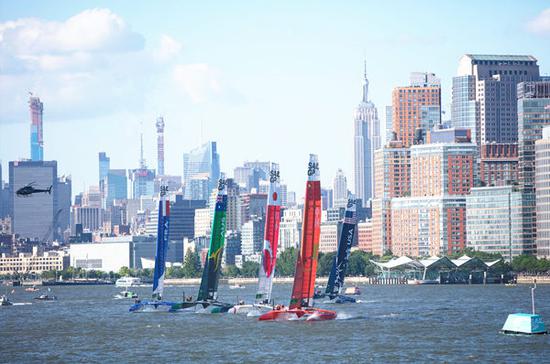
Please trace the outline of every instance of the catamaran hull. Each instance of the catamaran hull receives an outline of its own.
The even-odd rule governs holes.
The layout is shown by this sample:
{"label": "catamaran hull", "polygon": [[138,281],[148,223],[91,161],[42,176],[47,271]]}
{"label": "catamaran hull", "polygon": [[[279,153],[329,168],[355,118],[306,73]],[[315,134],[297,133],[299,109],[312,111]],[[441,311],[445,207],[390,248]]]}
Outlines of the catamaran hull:
{"label": "catamaran hull", "polygon": [[344,295],[339,295],[331,299],[322,303],[335,304],[355,303],[357,303],[357,301],[355,298]]}
{"label": "catamaran hull", "polygon": [[260,316],[259,319],[261,321],[285,321],[292,320],[301,319],[309,321],[319,321],[332,320],[337,317],[337,313],[334,311],[322,309],[314,308],[296,308],[294,309],[288,309],[272,310]]}
{"label": "catamaran hull", "polygon": [[157,302],[142,302],[134,304],[130,307],[129,312],[137,313],[138,312],[173,312],[173,306],[176,304],[172,302],[159,301]]}
{"label": "catamaran hull", "polygon": [[214,314],[217,313],[227,313],[233,306],[234,305],[230,304],[219,302],[215,301],[217,302],[197,302],[196,307],[196,311],[200,313]]}
{"label": "catamaran hull", "polygon": [[195,311],[196,303],[194,302],[184,302],[180,303],[174,303],[172,306],[172,312],[191,311]]}
{"label": "catamaran hull", "polygon": [[268,312],[273,309],[273,306],[268,305],[256,304],[250,304],[246,305],[236,305],[229,309],[227,313],[238,314],[245,314],[249,316],[259,316],[263,314]]}

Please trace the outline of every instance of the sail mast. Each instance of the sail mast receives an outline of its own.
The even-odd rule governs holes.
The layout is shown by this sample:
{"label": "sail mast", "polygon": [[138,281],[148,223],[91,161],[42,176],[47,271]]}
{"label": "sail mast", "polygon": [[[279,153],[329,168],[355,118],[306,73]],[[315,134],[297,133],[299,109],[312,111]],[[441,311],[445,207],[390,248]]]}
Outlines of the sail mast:
{"label": "sail mast", "polygon": [[226,226],[227,196],[225,179],[221,178],[218,182],[218,189],[213,220],[212,225],[212,229],[209,248],[204,268],[198,296],[198,301],[211,300],[215,300],[217,295],[217,291],[220,274],[223,250],[225,240]]}
{"label": "sail mast", "polygon": [[170,203],[166,196],[168,190],[168,186],[161,186],[158,216],[157,238],[153,286],[153,293],[152,295],[153,299],[160,300],[162,299],[164,285],[165,269],[166,256],[168,247],[169,228]]}
{"label": "sail mast", "polygon": [[346,207],[342,229],[338,243],[337,253],[334,259],[326,290],[326,294],[332,299],[342,292],[343,286],[351,249],[354,240],[356,227],[356,201],[353,199],[349,199]]}
{"label": "sail mast", "polygon": [[270,301],[271,297],[273,279],[276,263],[279,232],[281,208],[280,183],[280,177],[278,164],[273,163],[270,173],[270,186],[267,205],[264,238],[264,242],[259,273],[259,285],[256,297],[256,303],[266,303]]}
{"label": "sail mast", "polygon": [[320,233],[321,207],[320,175],[318,159],[317,155],[310,154],[310,160],[308,164],[308,180],[306,186],[306,191],[304,205],[301,246],[298,252],[294,282],[290,304],[290,308],[309,307],[312,303],[314,292]]}

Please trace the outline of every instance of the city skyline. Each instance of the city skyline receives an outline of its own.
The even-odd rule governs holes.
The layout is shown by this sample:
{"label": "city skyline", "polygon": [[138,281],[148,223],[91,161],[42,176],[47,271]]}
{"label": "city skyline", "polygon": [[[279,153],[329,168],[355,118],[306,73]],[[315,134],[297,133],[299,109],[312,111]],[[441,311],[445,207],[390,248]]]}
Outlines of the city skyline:
{"label": "city skyline", "polygon": [[[156,144],[155,121],[159,115],[165,117],[165,153],[166,175],[181,175],[182,154],[209,140],[218,141],[222,170],[230,175],[233,168],[248,160],[272,160],[280,163],[283,181],[302,196],[300,155],[304,161],[310,151],[319,154],[323,186],[329,186],[338,168],[342,169],[353,186],[353,112],[357,102],[357,92],[363,81],[363,59],[367,60],[371,99],[380,110],[391,103],[391,89],[407,83],[409,73],[414,71],[433,72],[441,79],[443,120],[449,120],[452,77],[456,76],[459,58],[466,53],[529,54],[537,58],[542,76],[548,73],[549,49],[544,46],[550,32],[544,20],[550,16],[542,1],[527,8],[518,3],[476,4],[480,10],[478,21],[464,15],[468,5],[446,4],[434,7],[427,3],[401,4],[402,13],[393,13],[384,4],[364,3],[338,7],[320,6],[310,15],[310,6],[282,3],[267,9],[247,6],[249,12],[257,15],[256,20],[241,20],[241,24],[232,24],[241,5],[229,10],[221,5],[213,12],[199,5],[163,3],[163,11],[153,12],[145,5],[133,7],[124,2],[108,5],[96,2],[50,6],[38,2],[26,8],[0,1],[1,62],[0,107],[0,158],[5,171],[8,161],[30,157],[28,138],[30,125],[27,99],[30,90],[44,102],[44,160],[59,160],[59,175],[72,174],[75,192],[97,183],[95,165],[98,152],[105,151],[113,159],[113,168],[136,168],[139,160],[139,135],[143,130],[145,155],[151,167],[156,168]],[[88,32],[90,21],[97,25],[84,46],[63,32]],[[206,17],[225,31],[221,43],[219,30],[207,30],[197,24]],[[29,30],[41,30],[43,38],[32,40],[22,37]],[[291,148],[282,148],[272,135],[278,133]],[[498,21],[484,18],[482,9],[490,10]],[[248,148],[242,148],[242,136],[246,136]],[[141,77],[145,70],[155,81]],[[430,17],[430,22],[417,23],[424,17]],[[248,35],[250,29],[257,29],[258,34]],[[265,125],[278,125],[272,131]],[[379,113],[382,126],[386,119]],[[339,148],[322,148],[332,144]],[[406,57],[412,51],[417,57]],[[80,26],[72,29],[77,19]]]}

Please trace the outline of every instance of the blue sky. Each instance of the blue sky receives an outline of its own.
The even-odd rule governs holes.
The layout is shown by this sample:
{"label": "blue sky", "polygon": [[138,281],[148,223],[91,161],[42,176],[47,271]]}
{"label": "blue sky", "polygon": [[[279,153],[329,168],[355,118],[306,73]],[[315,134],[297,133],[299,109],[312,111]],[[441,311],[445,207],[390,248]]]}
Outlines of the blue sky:
{"label": "blue sky", "polygon": [[360,100],[364,57],[370,82],[370,99],[376,104],[383,124],[385,106],[391,104],[391,89],[407,84],[410,71],[434,71],[442,80],[444,108],[450,118],[450,87],[460,56],[466,53],[531,54],[538,58],[542,75],[550,72],[550,6],[547,1],[399,1],[385,2],[363,1],[330,2],[284,1],[271,2],[89,1],[0,1],[0,156],[7,180],[7,161],[29,156],[29,120],[26,100],[30,89],[44,101],[45,158],[58,160],[60,174],[72,174],[75,192],[97,182],[97,152],[107,151],[113,168],[131,168],[138,164],[140,130],[145,134],[145,154],[150,166],[156,168],[154,121],[159,114],[166,120],[166,169],[169,174],[182,174],[182,154],[208,139],[218,140],[223,170],[231,176],[233,168],[246,160],[272,160],[281,163],[281,176],[298,195],[302,195],[308,153],[319,153],[323,184],[330,185],[338,167],[347,175],[349,188],[353,191],[353,110]]}

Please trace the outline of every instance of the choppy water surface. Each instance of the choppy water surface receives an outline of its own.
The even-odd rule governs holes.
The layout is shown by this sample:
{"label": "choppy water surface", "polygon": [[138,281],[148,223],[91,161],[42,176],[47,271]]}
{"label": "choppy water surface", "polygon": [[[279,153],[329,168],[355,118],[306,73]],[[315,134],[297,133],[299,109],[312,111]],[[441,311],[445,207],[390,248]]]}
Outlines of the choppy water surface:
{"label": "choppy water surface", "polygon": [[[259,322],[253,318],[228,314],[212,315],[189,313],[132,314],[127,311],[131,301],[112,299],[120,289],[113,286],[54,287],[52,293],[58,296],[58,302],[36,302],[31,299],[38,294],[28,293],[19,287],[11,297],[13,302],[32,302],[28,305],[0,307],[0,362],[17,363],[42,362],[225,362],[425,362],[524,362],[541,363],[550,361],[550,336],[507,336],[498,333],[509,312],[530,312],[530,292],[528,286],[509,287],[491,285],[483,286],[361,286],[363,303],[342,305],[317,305],[338,310],[340,319],[326,322]],[[550,286],[538,286],[537,291],[537,309],[550,327]],[[256,287],[249,285],[244,289],[230,290],[222,285],[219,296],[230,302],[252,298]],[[182,290],[196,296],[198,286],[188,287],[167,287],[166,299],[180,299]],[[291,286],[282,284],[274,286],[275,301],[287,304]],[[141,297],[149,296],[151,288],[136,288]]]}

